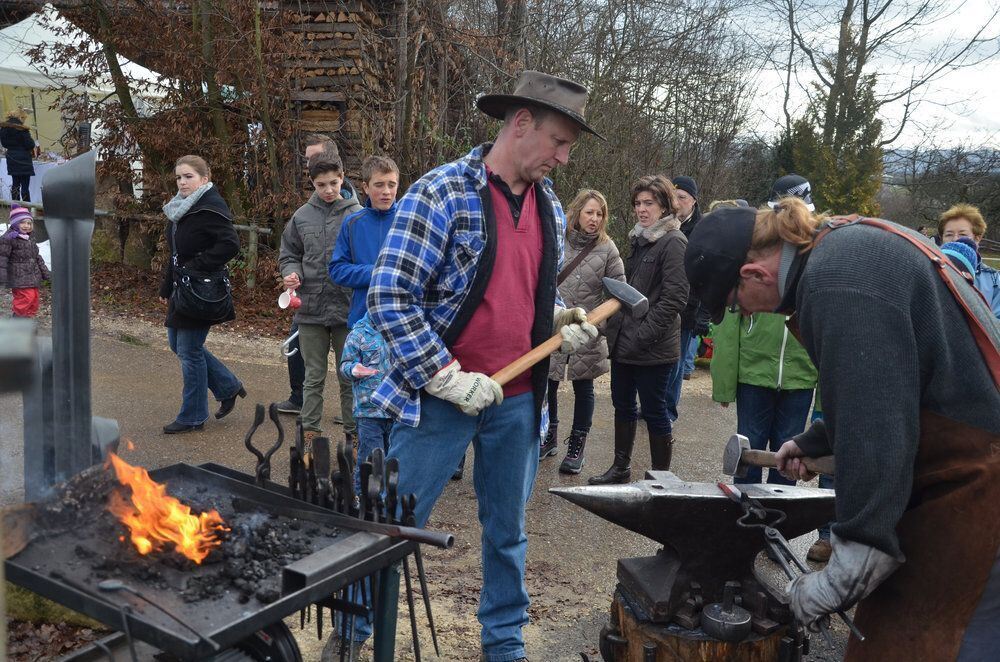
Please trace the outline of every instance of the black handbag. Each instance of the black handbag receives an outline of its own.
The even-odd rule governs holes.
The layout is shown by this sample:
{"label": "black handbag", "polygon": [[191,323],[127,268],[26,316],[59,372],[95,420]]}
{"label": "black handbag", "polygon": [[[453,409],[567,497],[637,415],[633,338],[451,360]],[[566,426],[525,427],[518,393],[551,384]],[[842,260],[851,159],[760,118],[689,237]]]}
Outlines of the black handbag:
{"label": "black handbag", "polygon": [[[173,290],[171,296],[175,312],[187,317],[212,323],[223,322],[235,314],[228,269],[223,269],[209,272],[192,269],[179,264],[175,251],[172,257],[173,265]],[[175,224],[173,229],[175,237]]]}

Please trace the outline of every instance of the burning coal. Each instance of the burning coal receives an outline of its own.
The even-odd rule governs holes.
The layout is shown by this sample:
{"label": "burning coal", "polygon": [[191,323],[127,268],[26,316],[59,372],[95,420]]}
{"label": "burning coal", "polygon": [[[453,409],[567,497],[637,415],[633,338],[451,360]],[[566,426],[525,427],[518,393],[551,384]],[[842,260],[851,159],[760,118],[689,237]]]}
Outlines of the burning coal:
{"label": "burning coal", "polygon": [[219,513],[214,509],[195,516],[189,507],[166,493],[166,485],[155,482],[144,468],[132,466],[113,453],[109,453],[109,459],[119,482],[131,489],[131,495],[127,498],[117,491],[111,493],[107,509],[129,528],[132,543],[140,554],[145,555],[161,549],[169,543],[174,545],[176,551],[199,565],[212,550],[222,544],[218,534],[229,530]]}

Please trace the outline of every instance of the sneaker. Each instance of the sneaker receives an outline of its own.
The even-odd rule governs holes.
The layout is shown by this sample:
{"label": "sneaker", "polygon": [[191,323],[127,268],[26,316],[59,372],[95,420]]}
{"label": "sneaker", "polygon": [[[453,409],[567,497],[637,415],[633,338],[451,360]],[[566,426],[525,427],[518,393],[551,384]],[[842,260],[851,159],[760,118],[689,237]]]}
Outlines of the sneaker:
{"label": "sneaker", "polygon": [[279,413],[297,415],[301,413],[301,405],[295,403],[290,399],[289,399],[277,404],[277,409]]}
{"label": "sneaker", "polygon": [[820,563],[826,563],[830,559],[832,552],[832,546],[829,540],[820,538],[810,547],[807,553],[807,560]]}

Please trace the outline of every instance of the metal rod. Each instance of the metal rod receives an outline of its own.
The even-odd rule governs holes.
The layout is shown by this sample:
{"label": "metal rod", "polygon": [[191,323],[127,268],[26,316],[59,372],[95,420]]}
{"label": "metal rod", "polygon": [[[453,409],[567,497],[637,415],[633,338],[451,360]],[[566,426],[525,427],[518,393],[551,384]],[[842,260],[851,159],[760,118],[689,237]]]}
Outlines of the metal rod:
{"label": "metal rod", "polygon": [[[155,214],[131,215],[120,215],[113,211],[94,208],[94,216],[100,218],[115,218],[119,220],[130,221],[164,221],[161,217]],[[9,207],[16,204],[16,205],[39,211],[44,211],[43,203],[16,200],[12,201],[4,200],[0,200],[0,206]],[[234,229],[259,234],[268,235],[272,234],[272,229],[257,225],[233,224]]]}
{"label": "metal rod", "polygon": [[439,657],[441,656],[438,643],[429,594],[422,558],[421,548],[418,544],[413,552],[423,599],[431,633],[432,641],[435,650],[435,654]]}
{"label": "metal rod", "polygon": [[420,662],[421,658],[420,653],[419,637],[417,629],[415,606],[412,584],[408,561],[408,557],[404,557],[402,561],[403,571],[406,590],[406,596],[409,614],[411,629],[411,634],[413,645],[415,662]]}

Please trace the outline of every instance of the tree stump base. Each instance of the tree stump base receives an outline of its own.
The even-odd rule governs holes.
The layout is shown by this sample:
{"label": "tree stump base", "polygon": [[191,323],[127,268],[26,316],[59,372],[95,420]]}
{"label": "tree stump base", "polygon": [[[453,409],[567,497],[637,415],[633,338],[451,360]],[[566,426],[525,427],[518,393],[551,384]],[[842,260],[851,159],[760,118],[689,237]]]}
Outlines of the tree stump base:
{"label": "tree stump base", "polygon": [[788,631],[787,625],[770,634],[761,636],[754,634],[742,641],[734,643],[720,641],[709,637],[700,629],[689,630],[676,624],[659,624],[640,619],[616,590],[611,609],[611,628],[602,633],[601,652],[606,662],[674,662],[678,660],[712,662],[776,662],[780,659],[781,641]]}

